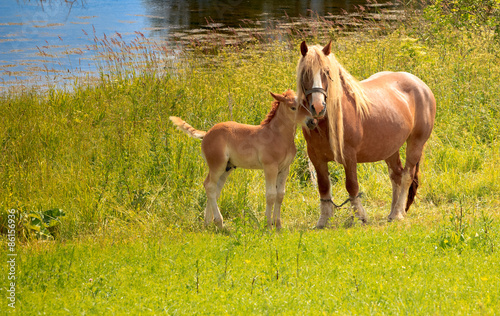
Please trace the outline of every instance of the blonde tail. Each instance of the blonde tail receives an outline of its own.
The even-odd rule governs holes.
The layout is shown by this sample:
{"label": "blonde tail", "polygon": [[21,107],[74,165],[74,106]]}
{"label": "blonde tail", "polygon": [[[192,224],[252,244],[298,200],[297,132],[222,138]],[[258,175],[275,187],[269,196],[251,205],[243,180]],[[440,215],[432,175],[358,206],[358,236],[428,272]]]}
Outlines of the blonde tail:
{"label": "blonde tail", "polygon": [[202,140],[206,133],[205,131],[198,130],[194,128],[186,122],[181,119],[181,118],[173,116],[169,116],[170,120],[176,125],[178,129],[184,132],[188,135],[194,138]]}

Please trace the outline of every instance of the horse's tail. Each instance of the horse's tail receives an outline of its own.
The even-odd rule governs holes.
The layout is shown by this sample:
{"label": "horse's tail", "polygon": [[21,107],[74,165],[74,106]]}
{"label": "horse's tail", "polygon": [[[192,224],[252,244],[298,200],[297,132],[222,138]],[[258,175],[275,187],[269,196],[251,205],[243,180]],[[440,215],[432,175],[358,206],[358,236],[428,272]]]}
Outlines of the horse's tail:
{"label": "horse's tail", "polygon": [[188,135],[194,138],[202,140],[206,134],[206,132],[204,131],[198,130],[194,128],[186,122],[181,119],[181,118],[173,116],[170,116],[169,119],[176,125],[178,129],[184,132]]}
{"label": "horse's tail", "polygon": [[419,162],[418,162],[415,167],[415,174],[414,174],[412,182],[409,189],[406,207],[404,212],[408,212],[408,210],[414,201],[417,191],[419,184],[419,178],[418,180],[419,172]]}

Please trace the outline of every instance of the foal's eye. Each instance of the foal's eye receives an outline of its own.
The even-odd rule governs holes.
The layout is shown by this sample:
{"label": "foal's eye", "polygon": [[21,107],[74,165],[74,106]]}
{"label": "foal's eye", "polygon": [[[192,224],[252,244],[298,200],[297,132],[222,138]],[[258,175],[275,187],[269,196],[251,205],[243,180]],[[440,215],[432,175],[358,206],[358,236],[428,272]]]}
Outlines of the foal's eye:
{"label": "foal's eye", "polygon": [[291,107],[291,110],[294,111],[296,110],[296,107]]}

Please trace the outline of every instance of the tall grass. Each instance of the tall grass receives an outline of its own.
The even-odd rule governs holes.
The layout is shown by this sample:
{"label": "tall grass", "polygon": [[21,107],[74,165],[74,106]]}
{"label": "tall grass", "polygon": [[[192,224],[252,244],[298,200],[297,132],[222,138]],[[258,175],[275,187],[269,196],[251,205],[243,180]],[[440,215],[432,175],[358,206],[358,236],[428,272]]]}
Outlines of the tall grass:
{"label": "tall grass", "polygon": [[[282,92],[288,88],[295,89],[295,67],[299,57],[298,47],[299,37],[287,41],[219,48],[207,56],[195,51],[175,53],[156,46],[157,50],[105,40],[96,41],[96,47],[111,56],[104,64],[113,70],[93,84],[76,84],[71,91],[52,89],[46,92],[29,91],[1,94],[0,121],[1,149],[0,162],[0,212],[15,208],[20,215],[57,208],[66,212],[59,234],[64,239],[88,233],[107,232],[134,226],[145,232],[156,229],[158,225],[197,230],[202,227],[202,215],[206,200],[202,184],[206,170],[200,151],[200,144],[175,130],[168,120],[169,115],[180,116],[196,128],[207,130],[217,122],[232,120],[257,125],[270,108],[271,98],[269,92]],[[497,166],[500,161],[499,143],[500,109],[500,67],[497,42],[492,31],[473,32],[457,27],[446,28],[447,35],[460,41],[441,40],[446,34],[429,36],[432,24],[419,15],[415,20],[407,21],[385,37],[372,31],[334,37],[333,51],[344,66],[359,80],[381,70],[408,71],[418,76],[432,88],[437,100],[437,117],[434,132],[426,148],[423,163],[423,181],[416,206],[410,215],[427,214],[460,201],[492,211],[499,207],[500,175]],[[296,142],[299,151],[291,169],[284,206],[284,223],[291,228],[311,226],[317,218],[318,196],[308,174],[304,139],[299,131]],[[236,170],[225,187],[220,203],[223,215],[229,222],[241,220],[247,216],[261,220],[264,207],[264,182],[261,172]],[[390,203],[390,184],[384,163],[359,165],[359,178],[369,213],[376,221],[385,219]],[[330,168],[335,200],[346,199],[341,166],[332,163]],[[332,28],[309,34],[309,43],[323,42],[336,31]],[[147,71],[138,71],[131,59],[124,57],[124,51],[137,51]]]}
{"label": "tall grass", "polygon": [[[3,248],[8,244],[5,232],[8,210],[16,209],[15,312],[22,314],[126,314],[365,314],[460,315],[479,314],[494,315],[499,310],[499,264],[500,152],[500,66],[495,28],[488,24],[455,24],[456,18],[439,2],[388,32],[369,30],[341,37],[334,25],[327,25],[312,32],[286,32],[282,38],[295,34],[307,35],[308,43],[323,43],[333,37],[333,50],[342,64],[359,80],[381,70],[410,71],[424,80],[434,92],[438,103],[435,129],[426,147],[421,167],[422,181],[416,203],[405,221],[387,224],[391,193],[385,162],[358,165],[363,202],[371,218],[368,226],[346,227],[352,216],[349,208],[338,209],[330,224],[339,229],[309,230],[318,217],[318,192],[310,179],[303,135],[299,131],[296,138],[298,153],[292,165],[282,212],[285,229],[279,235],[259,228],[264,217],[264,177],[260,171],[234,170],[218,202],[230,232],[226,235],[203,229],[202,218],[206,200],[202,184],[206,171],[198,142],[177,131],[167,119],[171,114],[182,117],[197,128],[206,130],[219,121],[231,120],[258,125],[270,108],[269,91],[278,92],[294,87],[299,38],[223,48],[214,45],[206,55],[206,47],[175,53],[158,45],[153,53],[141,35],[131,44],[96,38],[95,49],[103,54],[103,75],[94,82],[77,82],[71,90],[51,89],[45,92],[33,90],[0,94],[0,226]],[[329,165],[334,201],[346,199],[343,168],[333,163]],[[36,220],[46,214],[66,214],[44,234],[37,234]],[[9,266],[0,264],[1,289],[12,289]],[[6,264],[13,250],[0,251],[0,260]],[[49,234],[56,242],[41,242],[35,238]],[[11,310],[4,298],[0,310]],[[466,8],[467,0],[452,2]]]}

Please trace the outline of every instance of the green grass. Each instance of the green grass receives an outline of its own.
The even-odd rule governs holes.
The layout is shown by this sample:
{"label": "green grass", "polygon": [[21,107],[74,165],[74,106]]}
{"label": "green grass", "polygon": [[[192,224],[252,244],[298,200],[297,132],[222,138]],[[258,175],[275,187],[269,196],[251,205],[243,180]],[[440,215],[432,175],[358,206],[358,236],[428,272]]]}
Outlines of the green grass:
{"label": "green grass", "polygon": [[[450,246],[442,246],[443,234],[439,226],[414,224],[410,221],[391,225],[359,227],[347,229],[316,231],[287,231],[277,234],[241,225],[229,236],[207,232],[187,232],[181,229],[169,229],[117,241],[106,237],[95,240],[84,239],[67,244],[42,244],[20,251],[18,264],[20,281],[17,308],[25,314],[45,313],[58,314],[158,314],[162,313],[183,315],[200,314],[385,314],[440,315],[495,314],[500,303],[499,298],[500,276],[496,267],[500,262],[497,240],[492,251],[484,236],[474,237]],[[480,232],[485,226],[479,223],[468,228]],[[489,233],[497,235],[500,227],[496,223]]]}
{"label": "green grass", "polygon": [[[427,145],[421,167],[421,185],[416,203],[403,223],[386,223],[392,193],[385,163],[359,165],[359,178],[370,225],[345,228],[352,214],[347,207],[337,211],[331,222],[332,230],[311,231],[319,215],[318,192],[309,179],[304,139],[300,131],[296,140],[298,154],[292,166],[282,212],[284,231],[280,234],[263,231],[265,196],[263,172],[237,169],[228,180],[219,203],[228,228],[227,235],[203,227],[203,211],[206,199],[202,184],[206,171],[198,142],[177,131],[167,118],[172,114],[181,117],[197,128],[206,130],[219,121],[233,120],[258,125],[270,108],[270,93],[295,89],[295,68],[299,57],[298,40],[215,50],[210,56],[190,51],[176,56],[155,56],[144,74],[126,68],[131,66],[109,63],[116,72],[92,85],[76,83],[71,91],[56,90],[3,93],[0,98],[0,227],[5,234],[9,210],[16,209],[17,249],[17,311],[21,314],[121,314],[125,313],[212,314],[334,314],[495,314],[500,306],[498,262],[500,191],[500,86],[499,45],[494,33],[482,27],[473,30],[432,23],[419,16],[383,37],[366,31],[343,37],[327,29],[325,34],[334,34],[333,50],[340,62],[359,80],[381,70],[408,71],[422,78],[434,92],[438,103],[435,129]],[[39,240],[30,218],[59,208],[66,214],[50,231],[55,240]],[[343,170],[338,164],[329,165],[335,202],[346,200]],[[1,264],[2,298],[7,288],[8,265]],[[319,33],[309,43],[327,42]],[[7,262],[7,252],[1,252],[1,261]],[[7,244],[7,236],[2,234],[2,247]]]}

